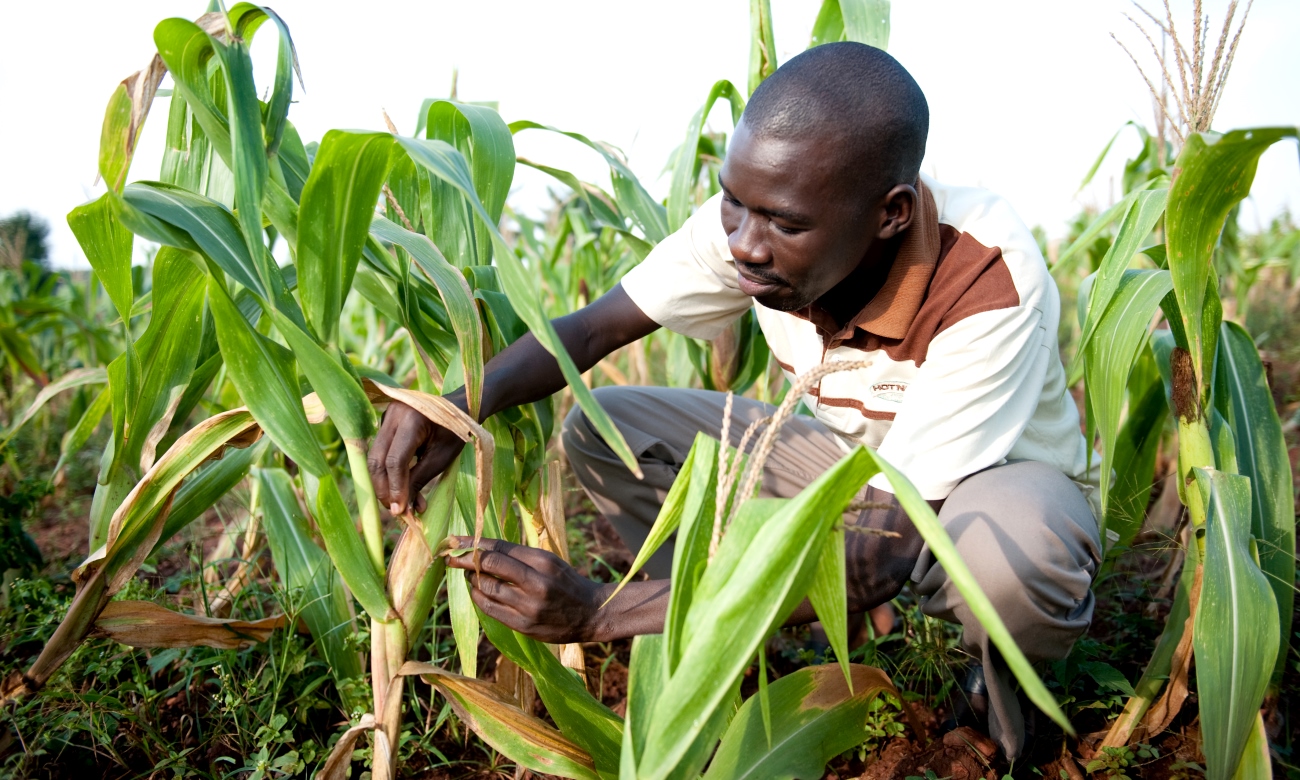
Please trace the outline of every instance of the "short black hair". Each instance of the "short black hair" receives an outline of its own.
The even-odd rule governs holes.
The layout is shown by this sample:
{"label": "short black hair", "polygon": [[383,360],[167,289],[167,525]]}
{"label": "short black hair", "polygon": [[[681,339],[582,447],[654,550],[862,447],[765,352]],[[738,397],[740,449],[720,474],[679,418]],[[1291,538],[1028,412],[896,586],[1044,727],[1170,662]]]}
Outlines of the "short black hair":
{"label": "short black hair", "polygon": [[789,60],[755,90],[743,113],[743,123],[754,136],[788,138],[815,135],[843,148],[846,172],[860,180],[868,197],[878,197],[897,184],[915,184],[924,154],[928,129],[928,104],[918,84],[898,61],[881,49],[855,42],[838,42],[813,47]]}

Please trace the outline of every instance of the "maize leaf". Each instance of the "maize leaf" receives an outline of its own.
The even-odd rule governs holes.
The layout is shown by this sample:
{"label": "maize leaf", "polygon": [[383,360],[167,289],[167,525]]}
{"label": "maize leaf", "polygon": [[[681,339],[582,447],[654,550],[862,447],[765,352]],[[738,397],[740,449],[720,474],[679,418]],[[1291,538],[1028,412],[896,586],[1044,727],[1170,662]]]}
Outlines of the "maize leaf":
{"label": "maize leaf", "polygon": [[1279,651],[1279,625],[1276,602],[1266,576],[1259,568],[1252,553],[1251,522],[1251,483],[1246,477],[1197,468],[1197,479],[1210,483],[1205,542],[1205,565],[1199,602],[1195,611],[1193,640],[1207,778],[1228,778],[1234,774],[1257,718]]}
{"label": "maize leaf", "polygon": [[784,620],[808,591],[828,531],[866,481],[880,470],[869,451],[859,447],[789,501],[753,500],[745,503],[704,574],[686,618],[681,662],[664,687],[660,699],[652,711],[644,755],[638,763],[638,777],[656,780],[668,777],[723,701],[768,634]]}
{"label": "maize leaf", "polygon": [[459,718],[491,746],[520,765],[540,774],[572,778],[576,780],[597,780],[598,776],[590,756],[559,732],[541,720],[522,711],[491,684],[471,678],[456,675],[429,664],[410,661],[402,667],[400,673],[404,675],[418,675],[431,684],[448,699]]}
{"label": "maize leaf", "polygon": [[[680,228],[690,215],[692,193],[700,168],[699,145],[705,122],[717,100],[724,97],[729,101],[733,124],[739,123],[744,107],[744,99],[729,80],[720,80],[713,85],[704,103],[690,121],[684,141],[678,148],[670,164],[673,171],[668,199],[667,214],[669,228],[674,231]],[[768,31],[770,35],[770,8],[765,8],[768,21]]]}
{"label": "maize leaf", "polygon": [[[257,473],[262,487],[261,499],[267,537],[278,577],[293,599],[296,614],[305,622],[334,677],[339,682],[363,677],[363,665],[359,653],[347,646],[347,639],[355,630],[355,621],[348,596],[341,579],[328,555],[312,541],[308,522],[299,505],[298,498],[288,474],[280,469],[262,469]],[[347,686],[339,685],[341,692]]]}
{"label": "maize leaf", "polygon": [[216,104],[208,72],[208,64],[214,54],[213,41],[199,25],[184,19],[174,18],[164,20],[155,27],[154,39],[159,55],[165,62],[179,92],[184,98],[195,120],[201,127],[208,141],[228,168],[233,169],[231,147],[231,130],[225,107]]}
{"label": "maize leaf", "polygon": [[876,462],[889,480],[894,493],[938,563],[942,565],[949,579],[961,594],[972,613],[981,623],[989,637],[1020,684],[1028,699],[1069,734],[1074,734],[1073,727],[1016,643],[987,596],[981,589],[933,510],[907,478],[883,459],[876,458]]}
{"label": "maize leaf", "polygon": [[58,473],[71,457],[83,449],[111,406],[111,393],[107,387],[99,392],[80,417],[77,423],[66,431],[61,439],[60,456],[52,473]]}
{"label": "maize leaf", "polygon": [[[710,764],[704,780],[754,780],[758,778],[777,780],[820,777],[830,759],[860,744],[864,738],[863,725],[870,715],[869,706],[876,697],[888,693],[901,700],[899,693],[886,674],[878,668],[854,664],[850,666],[851,683],[829,665],[804,667],[770,684],[768,691],[772,707],[771,736],[766,735],[757,707],[757,697],[750,697],[735,716]],[[912,724],[915,734],[923,735],[918,726]]]}
{"label": "maize leaf", "polygon": [[1077,346],[1075,356],[1068,372],[1070,385],[1076,383],[1083,374],[1083,359],[1087,347],[1116,293],[1127,268],[1164,213],[1169,191],[1160,189],[1137,192],[1137,197],[1126,213],[1118,233],[1101,262],[1086,300],[1087,315],[1084,321],[1083,333]]}
{"label": "maize leaf", "polygon": [[264,299],[271,299],[270,290],[264,287],[234,215],[224,206],[216,201],[178,187],[157,182],[134,182],[126,188],[122,197],[125,204],[169,228],[163,231],[151,229],[155,225],[128,220],[128,227],[143,237],[168,245],[199,251],[241,285],[248,288]]}
{"label": "maize leaf", "polygon": [[487,638],[504,656],[531,675],[548,713],[566,737],[578,745],[591,756],[597,770],[602,775],[617,775],[623,731],[623,721],[588,691],[584,681],[562,665],[546,644],[513,631],[494,619],[480,612],[480,621]]}
{"label": "maize leaf", "polygon": [[398,141],[418,164],[434,175],[454,185],[468,200],[484,223],[490,227],[490,234],[497,247],[495,258],[502,284],[512,306],[542,346],[556,358],[575,399],[598,431],[634,474],[641,475],[637,460],[610,418],[594,399],[540,304],[531,276],[505,241],[475,195],[464,158],[447,144],[436,141],[424,141],[399,137]]}
{"label": "maize leaf", "polygon": [[813,26],[809,48],[822,44],[848,40],[866,44],[882,49],[887,49],[890,31],[890,0],[823,0]]}
{"label": "maize leaf", "polygon": [[263,135],[261,105],[257,97],[252,72],[252,64],[247,44],[237,37],[232,37],[227,45],[212,39],[212,48],[224,73],[230,136],[231,156],[227,161],[234,176],[234,207],[241,233],[268,298],[273,288],[271,274],[279,274],[263,246],[262,223],[262,200],[269,172]]}
{"label": "maize leaf", "polygon": [[[1120,416],[1130,373],[1149,337],[1153,317],[1161,300],[1169,293],[1171,283],[1169,272],[1149,270],[1145,271],[1125,271],[1108,309],[1102,314],[1095,334],[1085,350],[1088,408],[1103,443],[1102,474],[1109,475],[1114,465],[1120,424]],[[1110,480],[1104,477],[1101,481],[1100,497],[1104,512],[1108,511]]]}
{"label": "maize leaf", "polygon": [[777,53],[775,45],[771,14],[770,0],[750,0],[751,40],[748,85],[748,91],[751,95],[760,84],[777,69]]}
{"label": "maize leaf", "polygon": [[[425,138],[446,142],[458,150],[469,163],[475,192],[494,226],[499,221],[512,180],[515,166],[515,152],[511,131],[494,108],[436,99],[425,106]],[[450,183],[434,178],[427,181],[430,197],[421,197],[426,233],[460,267],[491,264],[494,247],[488,223],[475,220],[472,207]]]}
{"label": "maize leaf", "polygon": [[383,218],[376,218],[371,224],[371,234],[382,241],[398,245],[405,249],[439,292],[458,343],[470,415],[477,420],[482,390],[483,374],[483,348],[482,325],[472,292],[463,275],[447,262],[438,248],[427,237],[410,232]]}
{"label": "maize leaf", "polygon": [[598,152],[609,166],[616,199],[621,212],[629,217],[635,225],[641,229],[647,241],[653,245],[664,239],[670,232],[666,209],[651,197],[618,153],[609,145],[592,141],[582,134],[562,130],[523,119],[509,124],[512,135],[528,129],[540,129],[558,133],[575,140]]}
{"label": "maize leaf", "polygon": [[1281,642],[1277,664],[1273,672],[1273,683],[1278,682],[1288,650],[1294,598],[1295,558],[1291,551],[1295,549],[1295,521],[1291,499],[1293,494],[1292,474],[1281,424],[1268,383],[1265,368],[1249,334],[1237,324],[1224,322],[1215,369],[1215,404],[1234,433],[1238,472],[1251,480],[1251,533],[1258,546],[1260,567],[1267,577],[1278,606]]}
{"label": "maize leaf", "polygon": [[[621,777],[634,777],[637,762],[643,753],[650,721],[650,715],[668,678],[667,662],[663,635],[641,635],[634,638],[627,684],[627,715],[623,731]],[[709,760],[719,739],[730,723],[735,710],[735,706],[718,708],[683,756],[678,765],[669,776],[674,780],[694,780]],[[739,703],[739,684],[731,693],[731,698]]]}
{"label": "maize leaf", "polygon": [[305,317],[320,340],[327,345],[337,342],[339,315],[352,283],[382,184],[389,174],[393,143],[387,133],[355,133],[331,130],[323,138],[303,191],[298,215],[299,229],[296,251],[300,296]]}
{"label": "maize leaf", "polygon": [[1130,400],[1127,416],[1115,442],[1114,463],[1115,481],[1110,490],[1103,524],[1105,545],[1108,557],[1128,547],[1143,525],[1153,485],[1155,461],[1168,410],[1164,386],[1159,376],[1154,376],[1135,402]]}
{"label": "maize leaf", "polygon": [[107,373],[103,367],[73,369],[42,388],[32,402],[13,423],[0,441],[0,448],[6,445],[31,418],[53,397],[67,390],[94,384],[101,384],[107,382]]}
{"label": "maize leaf", "polygon": [[244,649],[254,644],[267,641],[273,631],[286,625],[287,621],[283,614],[253,621],[222,619],[178,613],[154,602],[140,601],[114,601],[107,604],[95,622],[93,636],[104,637],[128,646],[140,648],[180,648],[201,646],[225,649]]}
{"label": "maize leaf", "polygon": [[125,182],[139,137],[158,88],[166,72],[163,61],[155,55],[147,67],[133,74],[119,84],[110,98],[102,125],[98,164],[100,176],[112,193],[120,193]]}
{"label": "maize leaf", "polygon": [[113,203],[114,195],[107,193],[93,202],[75,207],[67,217],[68,223],[82,250],[124,323],[130,323],[134,293],[131,275],[133,235],[117,218]]}
{"label": "maize leaf", "polygon": [[1166,236],[1167,258],[1184,330],[1191,340],[1191,354],[1197,377],[1203,388],[1207,386],[1214,355],[1213,337],[1217,337],[1217,322],[1212,322],[1213,332],[1203,325],[1207,318],[1206,304],[1209,293],[1211,258],[1230,210],[1249,193],[1261,154],[1274,143],[1284,138],[1296,138],[1299,131],[1294,127],[1240,129],[1224,134],[1190,134],[1174,164],[1178,172],[1171,186],[1167,209]]}
{"label": "maize leaf", "polygon": [[825,539],[812,582],[808,592],[808,598],[822,626],[851,692],[853,689],[853,681],[850,675],[848,635],[847,577],[845,555],[845,530],[842,522],[835,525]]}

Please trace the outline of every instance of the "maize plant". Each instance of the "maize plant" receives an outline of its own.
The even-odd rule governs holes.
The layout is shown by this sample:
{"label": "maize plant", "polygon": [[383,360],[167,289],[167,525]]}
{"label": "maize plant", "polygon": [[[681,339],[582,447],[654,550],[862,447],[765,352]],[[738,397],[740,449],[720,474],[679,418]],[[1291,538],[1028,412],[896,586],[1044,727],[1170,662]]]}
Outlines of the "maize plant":
{"label": "maize plant", "polygon": [[[1086,377],[1088,424],[1102,442],[1102,474],[1116,473],[1114,484],[1102,483],[1103,535],[1110,558],[1128,545],[1142,525],[1163,424],[1171,413],[1177,428],[1177,490],[1190,518],[1191,539],[1169,619],[1133,696],[1102,744],[1115,748],[1139,737],[1149,740],[1167,728],[1188,695],[1189,671],[1194,656],[1207,776],[1227,778],[1240,769],[1250,776],[1268,772],[1269,760],[1259,707],[1270,684],[1278,681],[1288,646],[1293,600],[1295,526],[1290,465],[1263,364],[1250,335],[1238,325],[1224,321],[1213,259],[1226,220],[1249,190],[1260,154],[1273,143],[1298,136],[1295,127],[1190,134],[1173,164],[1174,176],[1150,176],[1085,231],[1093,236],[1108,223],[1119,222],[1115,239],[1081,294],[1080,317],[1083,335],[1071,374]],[[1161,312],[1166,328],[1151,331]],[[1165,240],[1147,245],[1154,232]],[[1059,259],[1069,263],[1073,248]]]}

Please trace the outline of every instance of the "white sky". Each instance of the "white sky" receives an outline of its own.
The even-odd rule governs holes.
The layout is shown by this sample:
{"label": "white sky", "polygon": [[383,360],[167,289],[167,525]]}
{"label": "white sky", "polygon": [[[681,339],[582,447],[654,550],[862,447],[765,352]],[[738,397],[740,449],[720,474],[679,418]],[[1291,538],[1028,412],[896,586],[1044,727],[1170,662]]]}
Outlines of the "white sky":
{"label": "white sky", "polygon": [[[460,68],[459,93],[463,100],[498,100],[505,120],[531,119],[617,144],[654,195],[664,195],[668,182],[662,167],[714,80],[726,78],[744,87],[748,58],[748,3],[743,0],[658,0],[652,4],[594,0],[496,0],[492,2],[277,0],[272,5],[290,25],[307,83],[290,115],[307,142],[333,127],[381,129],[384,108],[403,132],[412,132],[422,98],[446,96],[453,66]],[[890,51],[913,73],[930,100],[931,130],[925,170],[948,182],[981,185],[1007,196],[1027,221],[1058,237],[1082,204],[1109,204],[1121,161],[1136,145],[1136,135],[1126,135],[1093,186],[1076,196],[1077,185],[1100,149],[1124,121],[1150,119],[1150,99],[1132,64],[1108,34],[1135,40],[1121,0],[1064,3],[1027,0],[894,0]],[[26,208],[46,218],[53,226],[52,259],[60,267],[86,266],[66,223],[66,212],[102,191],[93,184],[104,104],[119,80],[145,65],[153,52],[152,27],[165,16],[198,16],[205,2],[134,0],[128,3],[72,2],[52,5],[4,0],[3,27],[29,33],[7,36],[0,52],[0,215]],[[1300,1],[1256,0],[1216,121],[1216,129],[1300,122]],[[1300,214],[1300,173],[1296,145],[1288,141],[1265,153],[1244,222],[1249,228],[1287,207]],[[597,182],[608,181],[602,160],[575,142],[537,130],[517,137],[518,153]],[[820,0],[772,0],[780,60],[803,50]],[[167,102],[159,98],[148,121],[131,177],[157,177]],[[521,166],[511,202],[528,211],[545,202],[551,179]],[[271,80],[274,32],[268,24],[253,47],[262,84]],[[1186,0],[1177,0],[1177,23],[1189,28]],[[719,128],[730,129],[725,109],[713,114]],[[1227,2],[1206,3],[1216,18]]]}

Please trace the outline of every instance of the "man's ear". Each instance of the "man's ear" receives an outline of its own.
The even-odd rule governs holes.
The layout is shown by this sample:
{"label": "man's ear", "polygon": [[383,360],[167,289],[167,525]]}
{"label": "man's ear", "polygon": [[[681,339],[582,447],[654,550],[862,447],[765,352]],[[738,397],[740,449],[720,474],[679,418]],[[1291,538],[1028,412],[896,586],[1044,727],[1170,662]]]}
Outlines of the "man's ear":
{"label": "man's ear", "polygon": [[883,240],[891,239],[906,231],[911,224],[915,214],[918,195],[914,186],[906,184],[897,184],[882,198],[882,212],[880,228],[876,237]]}

